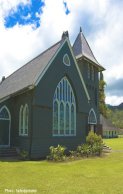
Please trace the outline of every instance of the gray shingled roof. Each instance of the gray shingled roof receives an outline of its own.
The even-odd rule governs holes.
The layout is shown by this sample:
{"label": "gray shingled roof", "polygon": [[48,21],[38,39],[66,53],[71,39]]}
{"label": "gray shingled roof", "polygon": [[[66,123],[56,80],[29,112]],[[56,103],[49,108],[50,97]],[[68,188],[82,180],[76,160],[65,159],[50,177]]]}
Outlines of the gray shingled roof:
{"label": "gray shingled roof", "polygon": [[78,59],[82,57],[84,57],[95,63],[101,70],[104,70],[104,68],[99,64],[94,55],[85,37],[84,36],[84,35],[81,30],[80,31],[73,45],[73,50],[74,54],[76,57],[76,59]]}
{"label": "gray shingled roof", "polygon": [[13,94],[15,94],[20,91],[24,90],[24,89],[34,85],[40,75],[44,70],[56,52],[62,43],[62,41],[60,41],[54,45],[38,56],[31,61],[27,63],[27,64],[23,66],[8,77],[0,84],[0,99],[2,99],[6,97],[10,96]]}
{"label": "gray shingled roof", "polygon": [[108,131],[113,130],[117,130],[119,129],[115,127],[110,120],[105,118],[104,116],[100,115],[100,124],[102,124],[103,128],[103,130],[110,130]]}

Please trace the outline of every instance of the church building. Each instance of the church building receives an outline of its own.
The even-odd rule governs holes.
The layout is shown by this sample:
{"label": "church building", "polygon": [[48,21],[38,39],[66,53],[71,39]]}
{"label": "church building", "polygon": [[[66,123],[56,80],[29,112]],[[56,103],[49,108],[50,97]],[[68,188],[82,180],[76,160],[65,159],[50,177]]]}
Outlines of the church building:
{"label": "church building", "polygon": [[48,154],[50,146],[56,146],[59,144],[65,146],[70,150],[75,149],[80,143],[85,143],[86,137],[90,129],[94,130],[97,133],[99,133],[100,118],[99,111],[99,75],[104,69],[98,62],[95,57],[80,27],[80,31],[73,45],[71,45],[68,32],[64,32],[60,41],[55,44],[16,71],[6,78],[3,76],[0,86],[0,147],[6,147],[10,148],[13,147],[19,150],[26,150],[31,158],[39,158],[46,157]]}

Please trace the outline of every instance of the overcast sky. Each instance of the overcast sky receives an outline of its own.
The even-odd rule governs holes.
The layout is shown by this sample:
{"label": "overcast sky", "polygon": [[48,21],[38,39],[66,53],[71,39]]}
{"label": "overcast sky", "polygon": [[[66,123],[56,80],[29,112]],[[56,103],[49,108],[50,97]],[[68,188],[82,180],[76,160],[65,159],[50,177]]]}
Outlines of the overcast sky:
{"label": "overcast sky", "polygon": [[123,0],[51,0],[0,0],[0,77],[9,75],[27,62],[34,57],[53,44],[61,39],[62,32],[68,30],[70,38],[71,44],[74,41],[79,31],[81,25],[84,34],[96,58],[102,66],[106,68],[104,75],[105,80],[107,84],[106,91],[106,103],[114,105],[117,105],[123,102]]}

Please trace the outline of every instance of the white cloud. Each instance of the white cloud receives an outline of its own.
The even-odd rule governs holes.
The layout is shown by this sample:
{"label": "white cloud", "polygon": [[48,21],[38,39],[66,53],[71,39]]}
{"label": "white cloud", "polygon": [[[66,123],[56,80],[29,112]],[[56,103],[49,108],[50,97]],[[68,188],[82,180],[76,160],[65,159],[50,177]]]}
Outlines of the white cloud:
{"label": "white cloud", "polygon": [[116,106],[120,104],[122,101],[123,103],[123,97],[112,96],[108,96],[107,94],[106,99],[107,104],[110,104]]}
{"label": "white cloud", "polygon": [[16,10],[18,5],[20,4],[27,5],[25,6],[30,5],[31,1],[29,0],[0,0],[0,16],[2,16],[2,17],[7,15],[10,11]]}
{"label": "white cloud", "polygon": [[[4,16],[8,14],[11,10],[16,10],[18,5],[21,3],[24,5],[30,5],[30,0],[1,0],[0,3],[0,70],[0,77],[4,75],[7,76],[26,62],[60,39],[63,31],[69,30],[71,40],[74,41],[79,30],[79,26],[84,26],[83,31],[89,32],[85,35],[97,59],[106,69],[105,73],[105,78],[107,85],[116,79],[123,77],[123,57],[122,53],[123,47],[123,40],[122,36],[123,32],[123,27],[122,23],[123,17],[122,7],[120,1],[108,0],[85,0],[76,0],[78,1],[64,0],[66,1],[71,14],[67,15],[65,13],[65,8],[63,4],[63,0],[45,0],[45,5],[43,9],[43,13],[40,15],[38,12],[38,16],[40,19],[41,25],[38,29],[34,29],[35,27],[31,25],[23,26],[17,24],[14,28],[6,29],[4,26]],[[105,101],[109,103],[113,103],[114,97],[111,97],[109,93]],[[119,104],[123,100],[116,95],[115,98]]]}

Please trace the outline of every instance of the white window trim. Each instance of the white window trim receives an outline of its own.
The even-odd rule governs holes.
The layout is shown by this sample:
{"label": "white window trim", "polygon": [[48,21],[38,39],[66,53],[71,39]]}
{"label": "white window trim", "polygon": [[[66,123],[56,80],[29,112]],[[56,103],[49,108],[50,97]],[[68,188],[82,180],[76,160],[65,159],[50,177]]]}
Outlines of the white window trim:
{"label": "white window trim", "polygon": [[[66,90],[66,80],[68,85],[69,83],[70,89],[70,102],[65,100],[66,101],[63,101],[63,97],[62,95],[62,100],[55,99],[55,101],[53,97],[53,132],[52,134],[54,137],[59,136],[76,136],[76,105],[75,98],[72,87],[67,78],[65,77],[63,77],[56,87],[54,95],[56,95],[57,89],[62,81],[63,84],[63,79],[65,84],[64,86]],[[57,102],[58,106],[58,134],[54,134],[54,103]],[[60,134],[60,104],[63,103],[64,109],[64,134]],[[66,107],[67,103],[69,106],[69,128],[70,134],[66,134]],[[71,108],[73,104],[74,110],[74,134],[71,134]],[[72,93],[72,98],[74,98],[73,102],[75,103],[71,102],[71,91]],[[66,91],[64,94],[64,99],[66,99]],[[60,95],[60,93],[58,94]],[[58,97],[60,98],[60,96]],[[68,97],[68,94],[67,95]]]}
{"label": "white window trim", "polygon": [[[29,117],[29,111],[28,106],[26,103],[25,106],[21,105],[19,113],[19,136],[28,136],[28,129],[29,125],[28,127],[29,121],[28,123]],[[28,114],[27,127],[27,133],[25,134],[26,127],[25,124],[25,114],[27,108]],[[21,124],[21,118],[22,120],[23,118],[22,123],[22,127]],[[23,132],[21,132],[21,127],[23,130]],[[21,117],[22,115],[22,118]]]}
{"label": "white window trim", "polygon": [[[92,124],[96,125],[97,123],[97,118],[95,112],[93,108],[91,108],[91,110],[89,112],[88,120],[88,124]],[[95,122],[94,123],[89,121],[91,112],[93,112],[93,113],[95,117]]]}
{"label": "white window trim", "polygon": [[[23,129],[23,120],[22,122],[23,116],[23,108],[24,108],[22,104],[19,111],[19,136],[21,136],[22,135],[21,130],[22,127]],[[21,125],[22,125],[22,126],[21,127]]]}
{"label": "white window trim", "polygon": [[[71,65],[69,56],[67,53],[65,55],[64,53],[63,60],[64,65],[69,66]],[[65,57],[67,57],[69,62],[69,63],[68,65],[65,61]]]}
{"label": "white window trim", "polygon": [[[23,114],[23,125],[24,135],[28,135],[28,123],[29,115],[28,106],[27,103],[24,107]],[[27,132],[26,134],[25,132],[27,126]],[[27,118],[26,117],[26,110],[27,112]],[[27,122],[27,125],[26,127],[26,121]],[[28,120],[27,121],[25,120],[27,119]]]}

